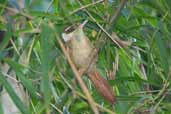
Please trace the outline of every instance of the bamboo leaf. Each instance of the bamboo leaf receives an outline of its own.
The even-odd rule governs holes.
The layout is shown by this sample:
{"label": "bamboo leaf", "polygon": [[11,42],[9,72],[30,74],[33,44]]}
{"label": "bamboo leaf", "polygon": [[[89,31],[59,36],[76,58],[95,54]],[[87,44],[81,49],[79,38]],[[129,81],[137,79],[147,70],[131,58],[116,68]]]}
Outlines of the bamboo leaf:
{"label": "bamboo leaf", "polygon": [[51,51],[53,44],[53,34],[51,30],[49,28],[47,24],[42,24],[42,28],[40,38],[41,55],[41,74],[42,78],[41,83],[41,90],[44,97],[44,103],[47,107],[50,101],[51,93],[50,85],[50,81],[49,77],[51,73],[50,74],[51,70],[50,70],[53,58],[51,52]]}
{"label": "bamboo leaf", "polygon": [[168,63],[167,59],[168,61],[167,55],[164,44],[161,38],[162,38],[161,33],[159,32],[157,32],[155,36],[156,38],[155,39],[157,47],[159,51],[160,58],[161,62],[161,66],[162,66],[165,72],[166,73],[167,73],[169,68]]}
{"label": "bamboo leaf", "polygon": [[3,85],[11,98],[15,104],[23,114],[30,114],[29,110],[27,108],[23,103],[19,97],[17,95],[13,89],[10,84],[3,75],[1,71],[0,72],[0,81]]}
{"label": "bamboo leaf", "polygon": [[36,89],[30,80],[27,78],[26,77],[23,72],[24,71],[27,69],[24,69],[24,67],[16,62],[11,60],[12,59],[5,59],[5,60],[11,67],[15,72],[17,77],[19,78],[22,84],[33,97],[38,99],[39,98],[37,94],[35,93],[37,93],[36,90]]}

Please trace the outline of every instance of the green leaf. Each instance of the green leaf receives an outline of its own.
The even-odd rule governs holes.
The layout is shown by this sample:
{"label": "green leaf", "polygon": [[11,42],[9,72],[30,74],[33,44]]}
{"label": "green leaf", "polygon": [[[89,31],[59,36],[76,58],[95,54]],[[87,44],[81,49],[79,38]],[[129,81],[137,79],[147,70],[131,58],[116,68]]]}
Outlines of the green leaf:
{"label": "green leaf", "polygon": [[1,43],[0,41],[0,51],[1,51],[7,46],[12,35],[12,29],[11,31],[12,27],[11,29],[11,23],[8,23],[7,26],[7,31],[6,31],[3,39]]}
{"label": "green leaf", "polygon": [[40,53],[41,61],[41,74],[42,78],[41,83],[41,91],[44,97],[44,105],[48,106],[48,105],[50,101],[51,95],[50,82],[49,78],[51,78],[48,76],[52,75],[51,69],[50,69],[53,62],[53,61],[52,57],[53,58],[51,54],[52,47],[54,42],[53,41],[54,39],[52,31],[50,30],[47,24],[42,24],[41,28],[42,28],[40,37],[40,41],[41,55]]}
{"label": "green leaf", "polygon": [[30,114],[28,109],[27,108],[23,103],[19,97],[17,95],[13,89],[10,84],[6,79],[2,73],[0,68],[0,81],[3,85],[11,98],[15,104],[23,114]]}
{"label": "green leaf", "polygon": [[[3,4],[4,4],[4,6],[6,5],[8,1],[6,0],[0,0],[0,3]],[[4,11],[4,7],[2,9],[0,6],[0,15],[2,15]]]}
{"label": "green leaf", "polygon": [[164,43],[161,38],[162,38],[161,33],[159,32],[157,32],[155,36],[156,38],[155,39],[156,43],[159,53],[161,62],[161,66],[162,66],[165,72],[166,73],[167,73],[169,68],[168,62],[167,59],[168,61],[166,50],[164,44]]}
{"label": "green leaf", "polygon": [[15,61],[13,61],[10,59],[5,59],[5,62],[7,62],[15,72],[17,77],[19,78],[22,84],[33,97],[38,99],[39,98],[37,94],[35,93],[37,93],[36,90],[36,89],[30,80],[27,78],[26,77],[23,72],[23,71],[27,71],[26,70],[23,66],[19,64]]}

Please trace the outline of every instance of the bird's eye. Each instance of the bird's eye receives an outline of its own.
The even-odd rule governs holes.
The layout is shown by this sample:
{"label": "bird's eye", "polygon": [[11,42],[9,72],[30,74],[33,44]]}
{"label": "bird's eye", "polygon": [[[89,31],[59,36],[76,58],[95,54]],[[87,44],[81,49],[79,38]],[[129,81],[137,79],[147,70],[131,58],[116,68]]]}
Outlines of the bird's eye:
{"label": "bird's eye", "polygon": [[65,27],[64,31],[67,35],[68,34],[74,31],[75,29],[75,27],[74,26],[70,26],[66,28]]}

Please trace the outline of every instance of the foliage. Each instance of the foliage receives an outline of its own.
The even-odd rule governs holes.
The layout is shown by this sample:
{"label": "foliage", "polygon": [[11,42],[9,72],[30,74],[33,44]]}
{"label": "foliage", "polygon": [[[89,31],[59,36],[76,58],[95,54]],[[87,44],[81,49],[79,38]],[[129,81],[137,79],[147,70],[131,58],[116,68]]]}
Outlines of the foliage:
{"label": "foliage", "polygon": [[[130,0],[126,1],[124,6],[114,22],[109,21],[115,15],[123,0],[115,0],[103,1],[95,4],[90,0],[78,1],[80,0],[25,0],[25,5],[24,9],[14,9],[21,7],[21,3],[12,0],[0,1],[0,30],[6,32],[1,43],[0,41],[0,59],[7,63],[16,74],[18,79],[28,92],[30,96],[30,103],[29,108],[26,109],[5,78],[2,72],[0,72],[0,84],[5,87],[19,109],[24,113],[28,113],[28,110],[32,113],[40,114],[46,113],[83,114],[81,113],[89,114],[93,113],[78,83],[72,81],[75,77],[56,39],[55,32],[61,39],[61,35],[65,27],[72,25],[74,23],[80,23],[85,20],[89,20],[84,29],[85,33],[90,39],[99,49],[97,65],[98,70],[103,74],[104,78],[108,78],[110,71],[115,78],[116,79],[109,81],[115,92],[117,100],[114,106],[112,106],[101,98],[90,81],[84,76],[82,79],[86,84],[89,91],[95,101],[102,111],[101,113],[111,113],[110,110],[118,114],[148,113],[163,114],[169,114],[171,105],[171,92],[170,88],[171,78],[171,50],[171,0]],[[131,46],[122,47],[118,47],[104,32],[101,28],[102,27],[111,35],[114,31],[120,39],[122,41],[132,42]],[[6,59],[5,52],[9,52],[13,54],[13,56]],[[118,70],[114,70],[113,65],[118,65]],[[53,23],[55,30],[51,28],[49,23]],[[25,58],[20,62],[23,55]],[[99,41],[103,42],[98,46]],[[5,17],[4,19],[4,14],[9,14]],[[10,41],[11,45],[7,46]]]}

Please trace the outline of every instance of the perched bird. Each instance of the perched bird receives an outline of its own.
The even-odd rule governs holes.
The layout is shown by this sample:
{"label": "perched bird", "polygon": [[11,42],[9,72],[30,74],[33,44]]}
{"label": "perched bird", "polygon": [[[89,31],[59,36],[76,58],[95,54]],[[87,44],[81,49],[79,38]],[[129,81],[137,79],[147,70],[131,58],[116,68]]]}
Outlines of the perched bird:
{"label": "perched bird", "polygon": [[63,38],[66,43],[66,44],[69,49],[69,53],[73,61],[78,69],[79,69],[80,75],[85,74],[87,74],[88,78],[92,81],[95,87],[101,96],[105,99],[112,104],[114,104],[116,100],[112,89],[108,83],[107,80],[104,79],[97,70],[96,67],[95,63],[91,63],[97,58],[94,53],[95,48],[94,47],[87,36],[84,33],[83,28],[85,24],[86,23],[83,23],[75,28],[72,26],[65,29],[62,35]]}

